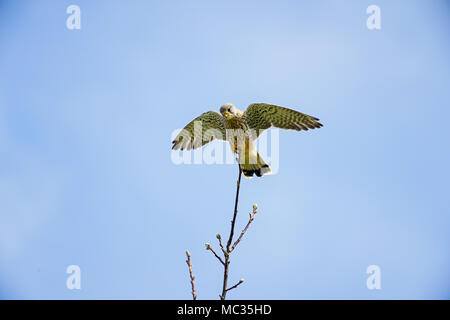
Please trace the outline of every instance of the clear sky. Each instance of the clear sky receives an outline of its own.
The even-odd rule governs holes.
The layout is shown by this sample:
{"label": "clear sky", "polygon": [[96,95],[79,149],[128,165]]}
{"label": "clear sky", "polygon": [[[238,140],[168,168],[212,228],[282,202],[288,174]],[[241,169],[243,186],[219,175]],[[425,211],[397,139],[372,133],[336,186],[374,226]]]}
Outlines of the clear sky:
{"label": "clear sky", "polygon": [[[204,246],[205,241],[216,246],[216,233],[227,234],[232,213],[237,172],[236,165],[174,165],[171,160],[171,133],[204,111],[215,110],[228,101],[243,109],[252,102],[266,102],[290,107],[322,119],[323,129],[305,132],[280,131],[280,167],[277,174],[242,182],[237,230],[245,224],[253,202],[261,209],[231,260],[230,283],[245,277],[245,283],[228,294],[230,299],[371,299],[450,298],[449,125],[450,109],[450,4],[445,0],[271,1],[131,1],[45,0],[41,1],[1,1],[0,7],[0,298],[62,299],[97,298],[190,299],[190,289],[184,250],[191,251],[199,299],[217,299],[221,286],[222,268]],[[381,7],[381,30],[366,29],[366,8],[373,3]],[[81,269],[81,290],[66,289],[66,267],[77,264]],[[81,30],[66,29],[67,7],[73,3],[81,7]],[[368,265],[381,267],[381,290],[367,290]]]}

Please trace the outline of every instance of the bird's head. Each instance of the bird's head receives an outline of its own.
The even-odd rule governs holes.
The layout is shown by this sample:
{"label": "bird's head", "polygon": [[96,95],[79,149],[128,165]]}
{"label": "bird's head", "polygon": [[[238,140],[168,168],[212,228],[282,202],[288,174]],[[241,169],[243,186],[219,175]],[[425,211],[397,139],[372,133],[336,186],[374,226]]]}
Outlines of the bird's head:
{"label": "bird's head", "polygon": [[226,103],[220,107],[220,113],[225,117],[236,116],[239,112],[239,111],[233,104],[229,103]]}

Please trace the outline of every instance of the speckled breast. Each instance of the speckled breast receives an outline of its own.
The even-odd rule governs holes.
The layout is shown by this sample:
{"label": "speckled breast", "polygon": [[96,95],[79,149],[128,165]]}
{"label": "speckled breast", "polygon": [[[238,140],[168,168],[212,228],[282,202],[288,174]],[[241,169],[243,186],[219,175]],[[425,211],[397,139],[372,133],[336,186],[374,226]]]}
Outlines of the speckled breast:
{"label": "speckled breast", "polygon": [[229,117],[225,122],[226,129],[241,129],[245,131],[249,130],[248,129],[248,125],[247,124],[244,116],[235,116],[233,117]]}
{"label": "speckled breast", "polygon": [[234,152],[237,153],[241,150],[244,150],[244,148],[248,148],[249,139],[248,132],[248,126],[244,117],[245,116],[234,116],[226,119],[225,124],[227,131],[227,136],[226,140],[228,140]]}

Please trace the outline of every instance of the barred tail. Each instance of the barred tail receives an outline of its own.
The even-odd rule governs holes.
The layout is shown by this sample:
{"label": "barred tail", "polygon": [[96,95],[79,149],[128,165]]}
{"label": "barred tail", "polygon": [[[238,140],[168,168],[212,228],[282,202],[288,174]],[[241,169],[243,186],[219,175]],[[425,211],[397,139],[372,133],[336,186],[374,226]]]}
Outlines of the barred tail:
{"label": "barred tail", "polygon": [[270,174],[271,170],[269,166],[263,159],[255,149],[255,151],[254,156],[250,155],[249,160],[239,164],[245,177],[251,178],[255,174],[257,177],[261,177],[266,174]]}

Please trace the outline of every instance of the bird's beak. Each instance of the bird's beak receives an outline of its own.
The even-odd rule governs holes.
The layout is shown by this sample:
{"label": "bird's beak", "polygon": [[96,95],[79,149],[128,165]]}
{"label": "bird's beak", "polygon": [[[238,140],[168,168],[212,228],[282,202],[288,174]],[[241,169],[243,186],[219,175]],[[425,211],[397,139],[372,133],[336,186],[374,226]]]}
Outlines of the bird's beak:
{"label": "bird's beak", "polygon": [[230,115],[231,114],[227,111],[225,111],[224,110],[223,115],[228,118]]}

